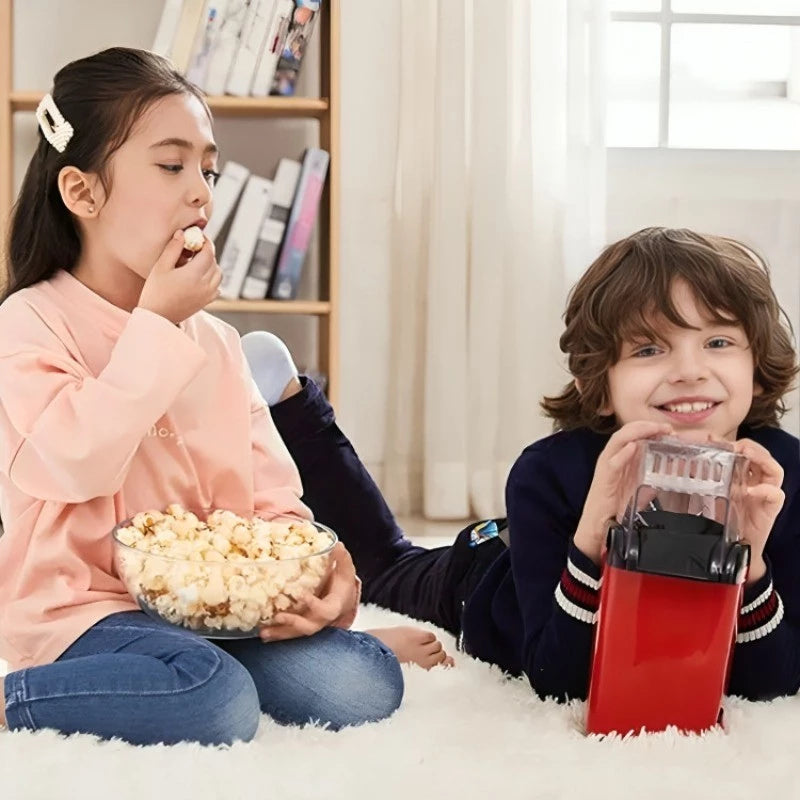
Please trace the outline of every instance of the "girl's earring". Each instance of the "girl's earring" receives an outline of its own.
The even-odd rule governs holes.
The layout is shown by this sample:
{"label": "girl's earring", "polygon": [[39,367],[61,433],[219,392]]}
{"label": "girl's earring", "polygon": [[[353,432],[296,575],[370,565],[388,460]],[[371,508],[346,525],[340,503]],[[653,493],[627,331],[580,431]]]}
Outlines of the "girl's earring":
{"label": "girl's earring", "polygon": [[95,212],[95,206],[92,205],[88,207],[88,212],[92,214]]}

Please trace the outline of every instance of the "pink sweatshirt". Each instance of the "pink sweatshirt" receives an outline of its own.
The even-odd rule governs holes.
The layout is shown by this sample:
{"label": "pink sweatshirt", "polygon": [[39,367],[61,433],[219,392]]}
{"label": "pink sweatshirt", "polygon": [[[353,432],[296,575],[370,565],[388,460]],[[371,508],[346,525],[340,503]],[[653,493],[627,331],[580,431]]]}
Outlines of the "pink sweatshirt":
{"label": "pink sweatshirt", "polygon": [[159,315],[138,308],[130,314],[102,298],[63,270],[52,279],[15,293],[0,308],[0,512],[6,533],[0,537],[0,654],[13,670],[51,662],[93,624],[112,613],[137,608],[113,570],[110,530],[132,513],[177,502],[196,508],[214,507],[312,516],[300,500],[302,489],[298,473],[254,385],[235,329],[201,311],[177,327]]}

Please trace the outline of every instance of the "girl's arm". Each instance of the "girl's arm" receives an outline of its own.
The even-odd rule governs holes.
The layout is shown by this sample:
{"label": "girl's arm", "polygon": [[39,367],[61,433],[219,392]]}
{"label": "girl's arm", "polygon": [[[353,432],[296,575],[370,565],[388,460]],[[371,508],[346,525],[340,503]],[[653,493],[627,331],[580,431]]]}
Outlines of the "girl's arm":
{"label": "girl's arm", "polygon": [[573,698],[585,699],[587,693],[598,593],[599,568],[571,542],[582,510],[568,500],[551,460],[551,454],[541,445],[533,445],[524,452],[511,470],[506,489],[512,569],[523,627],[521,660],[523,668],[534,690],[540,697]]}
{"label": "girl's arm", "polygon": [[108,364],[97,377],[92,376],[42,318],[31,325],[29,316],[19,322],[25,336],[16,330],[13,339],[6,334],[0,352],[0,468],[21,492],[47,501],[77,503],[116,493],[122,485],[134,453],[152,425],[156,423],[202,366],[206,356],[202,349],[167,319],[143,309],[135,309],[112,351]]}
{"label": "girl's arm", "polygon": [[268,408],[262,397],[252,376],[247,360],[240,346],[238,356],[241,360],[242,377],[250,386],[251,433],[254,476],[254,511],[270,515],[287,514],[312,519],[312,511],[300,501],[303,491],[299,472],[285,444],[278,433]]}

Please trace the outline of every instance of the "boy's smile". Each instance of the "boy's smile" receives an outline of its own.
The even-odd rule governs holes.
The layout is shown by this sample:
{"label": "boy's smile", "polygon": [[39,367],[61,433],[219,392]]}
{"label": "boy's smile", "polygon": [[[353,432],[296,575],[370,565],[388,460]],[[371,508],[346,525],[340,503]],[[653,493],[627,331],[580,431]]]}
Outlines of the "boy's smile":
{"label": "boy's smile", "polygon": [[680,397],[657,407],[668,416],[671,421],[680,424],[696,424],[704,421],[713,414],[721,402],[705,397]]}
{"label": "boy's smile", "polygon": [[748,415],[754,394],[754,364],[752,351],[743,328],[736,322],[723,323],[713,319],[709,313],[696,299],[690,287],[684,281],[676,281],[672,288],[672,299],[677,311],[689,327],[681,327],[660,316],[652,320],[652,326],[659,333],[656,339],[641,338],[623,343],[619,359],[608,371],[610,405],[603,413],[614,413],[620,426],[636,420],[649,420],[672,423],[677,432],[699,432],[720,439],[735,440],[739,426]]}

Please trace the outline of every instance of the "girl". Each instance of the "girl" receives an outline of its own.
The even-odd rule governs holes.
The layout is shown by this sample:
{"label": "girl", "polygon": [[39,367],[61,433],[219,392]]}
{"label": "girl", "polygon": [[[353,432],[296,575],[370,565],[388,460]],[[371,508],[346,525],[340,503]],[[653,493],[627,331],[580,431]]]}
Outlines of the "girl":
{"label": "girl", "polygon": [[566,330],[560,341],[573,378],[561,395],[544,399],[543,408],[555,421],[558,432],[526,448],[512,469],[506,491],[511,546],[492,566],[466,604],[463,640],[468,651],[513,673],[525,672],[534,690],[543,697],[586,698],[594,627],[598,603],[600,564],[607,527],[625,501],[621,494],[622,474],[640,439],[670,433],[695,439],[735,441],[735,449],[749,458],[754,479],[748,490],[743,529],[752,553],[732,662],[729,692],[755,700],[796,693],[800,685],[800,442],[777,426],[785,407],[782,399],[797,373],[796,355],[764,263],[744,246],[732,240],[680,230],[646,229],[608,247],[576,284],[566,310]]}
{"label": "girl", "polygon": [[[216,296],[221,275],[210,240],[193,257],[183,249],[183,230],[208,220],[218,159],[209,110],[201,93],[158,55],[115,47],[63,67],[37,112],[42,136],[26,174],[12,220],[9,245],[10,279],[0,313],[0,509],[6,527],[0,543],[0,653],[11,665],[0,692],[0,722],[14,729],[48,728],[122,738],[137,744],[191,740],[215,745],[254,737],[261,711],[286,724],[317,720],[334,728],[382,719],[398,708],[404,689],[396,654],[375,635],[349,631],[359,600],[360,583],[347,549],[338,544],[333,574],[323,597],[311,601],[304,616],[285,614],[258,639],[214,643],[152,620],[139,611],[113,570],[110,529],[132,512],[178,502],[190,507],[217,507],[310,517],[297,471],[255,387],[236,331],[200,310]],[[434,636],[406,629],[385,634],[409,658],[427,666],[447,660]]]}

